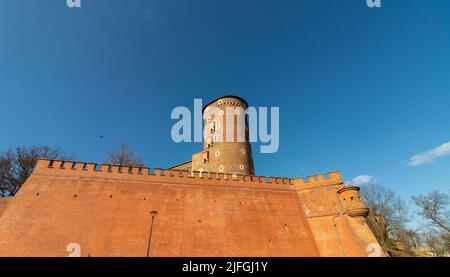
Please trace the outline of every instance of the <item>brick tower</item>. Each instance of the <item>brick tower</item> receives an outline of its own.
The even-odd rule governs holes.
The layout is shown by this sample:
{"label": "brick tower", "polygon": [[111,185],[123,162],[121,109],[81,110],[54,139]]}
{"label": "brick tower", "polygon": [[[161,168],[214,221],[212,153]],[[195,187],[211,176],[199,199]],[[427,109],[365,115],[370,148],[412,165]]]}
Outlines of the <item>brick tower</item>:
{"label": "brick tower", "polygon": [[249,141],[249,136],[248,119],[245,111],[248,107],[247,101],[239,97],[227,95],[214,100],[208,104],[203,108],[204,128],[204,150],[192,156],[192,171],[203,171],[223,173],[238,175],[254,175],[254,169],[251,145]]}

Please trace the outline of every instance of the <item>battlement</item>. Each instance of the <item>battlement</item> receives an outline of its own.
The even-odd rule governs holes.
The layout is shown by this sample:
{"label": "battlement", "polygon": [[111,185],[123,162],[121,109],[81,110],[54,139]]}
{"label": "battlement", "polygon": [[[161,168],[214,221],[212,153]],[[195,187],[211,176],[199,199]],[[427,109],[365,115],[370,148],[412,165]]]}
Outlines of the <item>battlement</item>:
{"label": "battlement", "polygon": [[303,177],[291,179],[292,183],[297,186],[300,187],[313,187],[322,186],[339,185],[343,184],[342,177],[339,171],[334,171],[327,173],[328,177],[323,174],[319,174],[308,176],[305,178],[301,178]]}
{"label": "battlement", "polygon": [[[55,160],[47,159],[39,159],[33,171],[33,175],[46,175],[70,177],[100,178],[109,179],[117,179],[133,181],[149,181],[161,183],[168,183],[187,184],[235,186],[251,188],[293,190],[303,189],[311,187],[341,184],[342,180],[340,173],[336,171],[328,173],[328,179],[322,174],[307,177],[307,181],[303,178],[296,178],[274,177],[243,175],[232,175],[224,173],[192,171],[157,168],[153,168],[142,166],[125,166],[114,164],[82,162],[78,161]],[[174,178],[178,179],[175,182]]]}

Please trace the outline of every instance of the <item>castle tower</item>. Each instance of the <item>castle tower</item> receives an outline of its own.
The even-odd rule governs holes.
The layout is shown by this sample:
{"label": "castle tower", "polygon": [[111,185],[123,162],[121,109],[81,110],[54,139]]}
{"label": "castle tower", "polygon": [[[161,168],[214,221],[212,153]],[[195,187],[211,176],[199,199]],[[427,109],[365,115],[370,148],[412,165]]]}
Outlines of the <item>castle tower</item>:
{"label": "castle tower", "polygon": [[254,175],[254,169],[251,146],[249,140],[249,134],[248,121],[246,113],[248,106],[247,102],[242,98],[235,96],[224,96],[212,101],[203,108],[204,127],[204,151],[192,155],[192,170],[197,171],[214,172],[241,175]]}
{"label": "castle tower", "polygon": [[346,186],[338,191],[337,192],[340,197],[341,203],[343,204],[344,214],[351,216],[349,217],[353,217],[358,221],[364,222],[369,212],[369,210],[364,203],[359,192],[359,187],[351,186]]}

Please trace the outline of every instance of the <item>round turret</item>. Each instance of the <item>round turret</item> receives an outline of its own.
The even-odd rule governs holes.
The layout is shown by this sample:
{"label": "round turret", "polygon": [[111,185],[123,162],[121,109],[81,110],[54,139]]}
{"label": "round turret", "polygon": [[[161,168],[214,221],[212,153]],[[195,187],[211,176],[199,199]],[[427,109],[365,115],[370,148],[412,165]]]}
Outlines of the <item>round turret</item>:
{"label": "round turret", "polygon": [[345,186],[345,187],[337,191],[340,197],[341,202],[343,205],[344,213],[359,220],[365,220],[365,217],[369,214],[369,210],[363,201],[359,192],[360,188],[353,186]]}

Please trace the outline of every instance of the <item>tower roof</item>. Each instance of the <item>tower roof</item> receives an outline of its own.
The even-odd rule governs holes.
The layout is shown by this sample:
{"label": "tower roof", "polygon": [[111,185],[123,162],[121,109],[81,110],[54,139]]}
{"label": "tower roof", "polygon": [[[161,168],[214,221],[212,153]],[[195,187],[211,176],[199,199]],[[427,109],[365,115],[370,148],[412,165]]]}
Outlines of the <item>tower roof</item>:
{"label": "tower roof", "polygon": [[248,104],[246,100],[238,96],[232,95],[225,95],[220,97],[219,97],[211,101],[203,107],[202,112],[204,112],[205,108],[213,103],[218,100],[224,98],[234,98],[240,100],[238,101],[242,101],[248,108]]}

